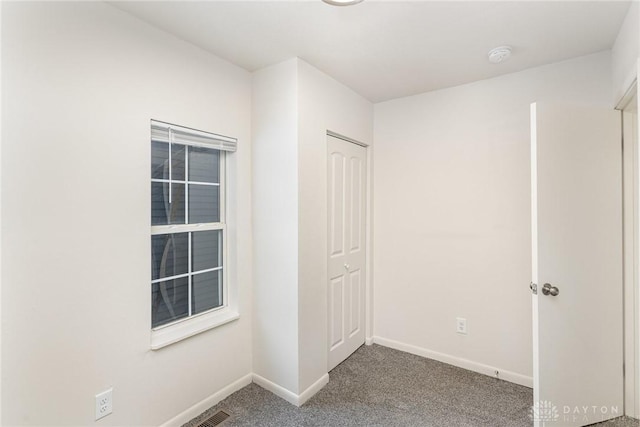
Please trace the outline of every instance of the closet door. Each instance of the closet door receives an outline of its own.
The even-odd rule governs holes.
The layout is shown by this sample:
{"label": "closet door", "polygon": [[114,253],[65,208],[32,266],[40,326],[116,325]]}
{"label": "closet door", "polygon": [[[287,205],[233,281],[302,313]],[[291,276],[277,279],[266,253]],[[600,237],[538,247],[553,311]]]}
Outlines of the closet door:
{"label": "closet door", "polygon": [[365,342],[366,240],[366,148],[328,135],[328,287],[327,291],[328,303],[328,369],[331,370],[345,359]]}

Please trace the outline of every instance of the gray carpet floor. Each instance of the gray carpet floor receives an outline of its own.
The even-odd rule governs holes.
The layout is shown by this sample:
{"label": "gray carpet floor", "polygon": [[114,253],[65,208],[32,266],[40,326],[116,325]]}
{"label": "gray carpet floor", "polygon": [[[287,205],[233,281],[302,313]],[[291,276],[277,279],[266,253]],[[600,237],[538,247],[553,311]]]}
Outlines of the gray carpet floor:
{"label": "gray carpet floor", "polygon": [[[220,427],[243,426],[313,427],[320,426],[343,427],[352,426],[409,426],[468,427],[475,426],[508,427],[531,426],[529,412],[533,398],[531,389],[462,369],[439,362],[377,345],[362,347],[330,373],[330,383],[299,409],[253,383],[245,387],[184,425],[183,427],[194,427],[220,409],[232,414]],[[640,426],[639,421],[623,417],[600,425],[622,427]]]}

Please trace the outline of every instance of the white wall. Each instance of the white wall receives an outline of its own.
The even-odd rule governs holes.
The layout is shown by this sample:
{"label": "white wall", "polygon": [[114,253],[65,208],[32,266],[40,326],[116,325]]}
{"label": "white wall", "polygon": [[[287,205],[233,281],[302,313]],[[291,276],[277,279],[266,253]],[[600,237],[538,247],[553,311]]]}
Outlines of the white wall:
{"label": "white wall", "polygon": [[327,258],[327,201],[326,131],[331,130],[365,142],[372,142],[373,110],[371,103],[300,59],[293,59],[254,73],[253,112],[253,152],[254,264],[255,280],[254,303],[254,372],[271,383],[262,384],[293,402],[301,402],[316,390],[312,385],[320,386],[327,373],[327,308],[326,304]]}
{"label": "white wall", "polygon": [[[251,75],[103,3],[19,3],[2,4],[2,293],[2,421],[4,425],[94,425],[94,394],[113,386],[113,414],[98,422],[102,425],[158,425],[251,372],[251,276],[250,123]],[[149,131],[151,117],[239,138],[238,152],[230,156],[231,184],[237,197],[228,200],[231,213],[230,234],[236,236],[235,261],[241,319],[157,351],[150,351],[150,156]]]}
{"label": "white wall", "polygon": [[252,122],[253,128],[253,219],[254,241],[254,324],[253,331],[254,353],[254,372],[269,381],[293,393],[298,394],[298,206],[298,163],[297,60],[293,59],[254,73]]}
{"label": "white wall", "polygon": [[327,129],[370,145],[373,141],[373,105],[367,100],[302,60],[298,60],[299,96],[299,152],[298,157],[299,197],[299,317],[300,371],[299,390],[303,392],[327,373],[327,353],[328,349],[327,324],[327,256],[328,252],[327,211]]}
{"label": "white wall", "polygon": [[[530,224],[529,104],[534,101],[558,100],[611,107],[611,76],[609,51],[475,83],[382,103],[375,105],[375,196],[374,207],[375,335],[395,346],[449,360],[481,371],[496,367],[506,379],[527,383],[532,374],[531,304],[528,286],[531,277]],[[459,316],[468,320],[468,336],[455,334],[455,319]]]}
{"label": "white wall", "polygon": [[612,48],[613,103],[616,104],[622,97],[629,88],[637,74],[637,64],[640,53],[640,6],[637,1],[633,1],[629,9]]}

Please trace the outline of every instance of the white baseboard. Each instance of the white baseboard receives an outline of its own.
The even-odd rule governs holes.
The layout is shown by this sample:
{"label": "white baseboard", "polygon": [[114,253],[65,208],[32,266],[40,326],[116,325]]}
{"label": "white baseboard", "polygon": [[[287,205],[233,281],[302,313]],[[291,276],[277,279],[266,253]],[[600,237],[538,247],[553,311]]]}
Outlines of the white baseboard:
{"label": "white baseboard", "polygon": [[178,415],[161,425],[161,427],[173,427],[180,426],[194,418],[230,395],[248,385],[252,383],[253,375],[251,374],[247,374],[208,397],[192,406]]}
{"label": "white baseboard", "polygon": [[321,389],[329,382],[329,375],[325,374],[318,380],[299,395],[298,395],[283,387],[255,373],[253,375],[253,382],[265,389],[282,398],[288,402],[296,406],[301,406]]}
{"label": "white baseboard", "polygon": [[496,378],[495,371],[499,372],[498,378],[510,382],[528,387],[533,389],[533,381],[532,377],[475,362],[470,360],[438,352],[392,340],[376,336],[373,336],[373,342],[377,344],[431,359],[476,372]]}
{"label": "white baseboard", "polygon": [[298,395],[279,385],[259,375],[254,373],[253,376],[253,382],[265,389],[282,398],[288,402],[294,405],[298,406]]}
{"label": "white baseboard", "polygon": [[298,400],[299,404],[296,406],[300,406],[302,405],[319,391],[326,385],[328,384],[329,380],[329,374],[325,374],[313,384],[300,394]]}
{"label": "white baseboard", "polygon": [[365,344],[368,346],[372,345],[374,342],[374,337],[367,337],[365,340]]}

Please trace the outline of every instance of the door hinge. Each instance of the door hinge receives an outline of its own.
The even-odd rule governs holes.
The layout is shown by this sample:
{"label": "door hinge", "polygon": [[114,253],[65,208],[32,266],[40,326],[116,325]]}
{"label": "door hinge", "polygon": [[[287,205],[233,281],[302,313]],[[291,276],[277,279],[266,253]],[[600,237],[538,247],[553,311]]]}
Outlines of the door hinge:
{"label": "door hinge", "polygon": [[530,282],[530,286],[529,286],[531,290],[534,295],[537,295],[537,284]]}

